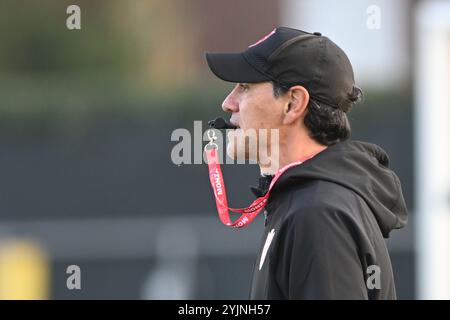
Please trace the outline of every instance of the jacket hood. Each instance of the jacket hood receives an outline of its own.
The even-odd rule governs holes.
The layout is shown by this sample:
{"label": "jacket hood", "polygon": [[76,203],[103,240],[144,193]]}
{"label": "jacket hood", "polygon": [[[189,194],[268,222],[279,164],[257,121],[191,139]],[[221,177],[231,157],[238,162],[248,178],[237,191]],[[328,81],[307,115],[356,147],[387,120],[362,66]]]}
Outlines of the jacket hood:
{"label": "jacket hood", "polygon": [[324,180],[338,184],[352,190],[365,200],[374,215],[385,238],[389,237],[389,233],[393,229],[403,228],[407,221],[407,208],[403,197],[400,180],[397,176],[389,167],[389,158],[385,151],[380,147],[374,144],[358,141],[348,140],[329,147],[301,165],[290,168],[281,176],[274,189],[282,188],[283,184],[297,183],[301,180],[306,179]]}

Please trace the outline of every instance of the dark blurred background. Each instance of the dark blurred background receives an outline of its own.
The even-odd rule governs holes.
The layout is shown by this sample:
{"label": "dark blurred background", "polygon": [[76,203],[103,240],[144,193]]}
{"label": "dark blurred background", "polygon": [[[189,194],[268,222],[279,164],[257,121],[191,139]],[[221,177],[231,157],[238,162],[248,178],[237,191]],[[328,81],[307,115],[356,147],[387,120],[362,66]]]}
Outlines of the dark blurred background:
{"label": "dark blurred background", "polygon": [[[320,32],[337,42],[353,61],[357,83],[364,89],[365,99],[349,113],[354,138],[378,144],[389,153],[392,167],[400,178],[411,216],[409,225],[388,239],[399,299],[415,298],[413,159],[413,94],[412,69],[414,39],[413,12],[419,1],[348,1],[336,3],[329,1],[272,1],[268,0],[228,1],[193,0],[110,1],[32,1],[2,0],[0,6],[0,173],[0,286],[3,278],[3,297],[66,299],[134,299],[177,298],[230,299],[247,298],[251,272],[263,227],[261,217],[245,230],[227,230],[217,219],[205,165],[176,165],[171,162],[172,131],[183,127],[193,132],[193,120],[206,121],[223,113],[220,106],[232,84],[221,82],[210,73],[204,60],[204,51],[241,51],[280,24]],[[224,170],[230,202],[234,207],[245,206],[254,199],[248,186],[257,183],[258,166],[225,165]],[[28,291],[8,291],[8,268],[19,269],[41,279]],[[73,3],[81,8],[81,30],[68,30],[66,8]],[[81,290],[67,290],[68,265],[78,265],[81,270]],[[381,28],[373,28],[366,21],[371,17],[366,8],[375,4],[381,11]]]}

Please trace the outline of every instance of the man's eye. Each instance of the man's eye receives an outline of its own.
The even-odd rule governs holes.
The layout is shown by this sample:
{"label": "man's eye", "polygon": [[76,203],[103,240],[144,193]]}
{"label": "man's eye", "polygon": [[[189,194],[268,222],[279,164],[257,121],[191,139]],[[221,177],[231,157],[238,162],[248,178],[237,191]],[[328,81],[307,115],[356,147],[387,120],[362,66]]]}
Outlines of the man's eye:
{"label": "man's eye", "polygon": [[242,89],[241,90],[247,91],[249,89],[249,85],[245,84],[241,84],[238,86]]}

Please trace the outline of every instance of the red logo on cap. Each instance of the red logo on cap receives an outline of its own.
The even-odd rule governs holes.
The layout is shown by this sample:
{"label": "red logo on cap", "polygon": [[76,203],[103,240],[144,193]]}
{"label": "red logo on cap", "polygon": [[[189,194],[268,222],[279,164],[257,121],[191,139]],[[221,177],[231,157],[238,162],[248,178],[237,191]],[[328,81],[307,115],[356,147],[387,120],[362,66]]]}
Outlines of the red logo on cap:
{"label": "red logo on cap", "polygon": [[275,33],[276,29],[273,29],[270,33],[266,35],[255,43],[250,45],[249,48],[257,45],[264,41],[268,38],[273,34]]}

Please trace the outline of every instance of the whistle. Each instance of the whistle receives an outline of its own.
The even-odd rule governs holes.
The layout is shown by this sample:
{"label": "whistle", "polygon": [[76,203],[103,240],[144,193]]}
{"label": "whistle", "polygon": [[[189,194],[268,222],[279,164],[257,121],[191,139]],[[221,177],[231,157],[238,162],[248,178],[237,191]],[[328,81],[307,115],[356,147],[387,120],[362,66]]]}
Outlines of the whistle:
{"label": "whistle", "polygon": [[237,129],[237,126],[234,125],[228,121],[220,117],[216,118],[216,119],[208,121],[208,125],[212,128],[219,129]]}

